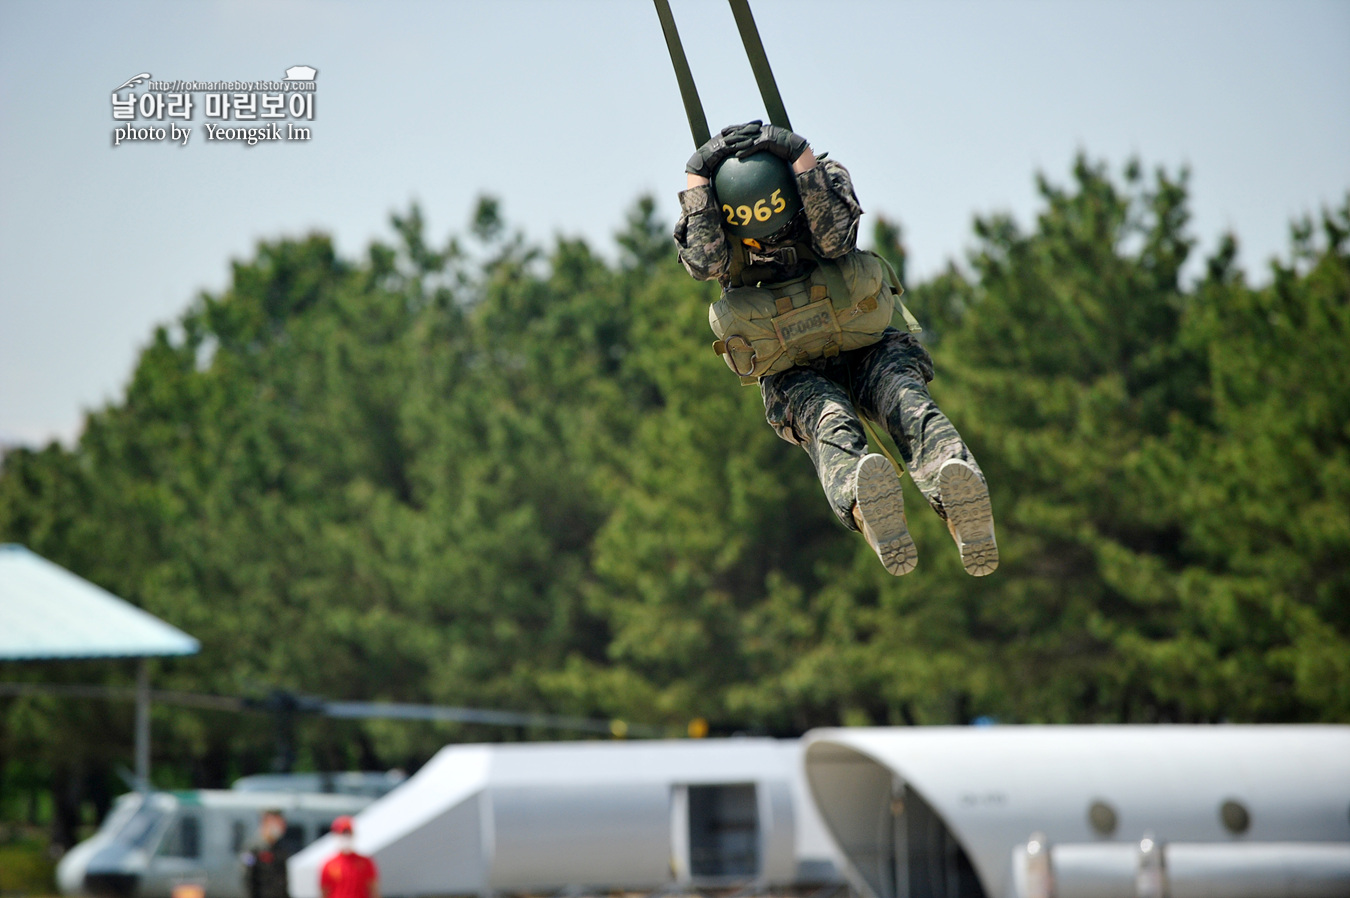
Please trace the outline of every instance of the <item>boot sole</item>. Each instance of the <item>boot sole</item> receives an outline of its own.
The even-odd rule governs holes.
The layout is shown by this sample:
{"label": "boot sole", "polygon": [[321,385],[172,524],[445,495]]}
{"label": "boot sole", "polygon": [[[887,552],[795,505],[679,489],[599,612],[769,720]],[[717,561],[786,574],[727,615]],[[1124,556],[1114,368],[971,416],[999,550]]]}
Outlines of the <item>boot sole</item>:
{"label": "boot sole", "polygon": [[941,500],[960,552],[963,565],[968,574],[979,577],[989,575],[998,567],[999,557],[995,538],[992,510],[987,487],[983,480],[969,464],[961,460],[951,460],[944,464],[939,473],[939,488]]}
{"label": "boot sole", "polygon": [[856,474],[856,489],[855,496],[859,513],[875,541],[873,547],[886,570],[896,576],[907,574],[917,565],[917,550],[909,533],[904,512],[902,487],[901,482],[890,462],[880,454],[871,454],[864,457],[859,463]]}

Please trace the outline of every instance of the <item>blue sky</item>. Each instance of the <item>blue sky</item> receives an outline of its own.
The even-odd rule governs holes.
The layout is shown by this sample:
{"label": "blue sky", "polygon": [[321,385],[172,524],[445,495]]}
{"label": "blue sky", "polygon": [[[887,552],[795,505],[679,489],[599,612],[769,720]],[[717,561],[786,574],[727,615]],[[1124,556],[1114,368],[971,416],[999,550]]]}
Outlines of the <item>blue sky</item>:
{"label": "blue sky", "polygon": [[[419,201],[436,240],[463,229],[478,194],[498,195],[509,220],[536,241],[582,235],[605,254],[634,199],[652,192],[671,221],[691,142],[654,10],[645,0],[468,3],[299,0],[110,3],[12,0],[0,5],[0,444],[74,438],[85,411],[117,399],[155,325],[174,321],[200,291],[224,288],[231,259],[247,258],[258,240],[327,230],[349,256],[388,232],[388,215]],[[1030,227],[1036,211],[1035,171],[1063,183],[1078,150],[1119,169],[1133,155],[1150,167],[1192,168],[1192,232],[1204,253],[1229,229],[1241,241],[1243,263],[1258,281],[1268,258],[1285,250],[1290,219],[1342,201],[1350,187],[1350,3],[1343,1],[1073,0],[812,3],[753,0],[756,17],[795,128],[850,167],[865,209],[903,222],[914,281],[965,257],[974,215],[1006,210]],[[319,69],[312,141],[247,147],[206,143],[200,105],[187,147],[158,144],[112,146],[111,90],[141,71],[159,79],[277,79],[297,63]],[[727,6],[720,0],[671,0],[712,127],[763,115]]]}

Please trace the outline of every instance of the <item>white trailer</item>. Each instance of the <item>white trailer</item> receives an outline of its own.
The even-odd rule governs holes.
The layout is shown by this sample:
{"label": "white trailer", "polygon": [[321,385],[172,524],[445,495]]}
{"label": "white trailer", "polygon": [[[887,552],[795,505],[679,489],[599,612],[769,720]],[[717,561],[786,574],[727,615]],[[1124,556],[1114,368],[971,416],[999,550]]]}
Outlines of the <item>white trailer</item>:
{"label": "white trailer", "polygon": [[[414,777],[355,817],[356,850],[373,857],[380,869],[382,894],[399,898],[503,892],[553,892],[568,888],[653,891],[673,887],[784,887],[841,883],[836,852],[806,794],[798,740],[746,739],[631,742],[578,742],[450,746],[440,751]],[[331,837],[324,837],[291,860],[289,869],[292,898],[317,898],[319,869],[335,850]]]}
{"label": "white trailer", "polygon": [[804,763],[812,797],[842,853],[849,882],[866,898],[1120,898],[1193,896],[1330,898],[1350,896],[1350,726],[1217,726],[1025,726],[834,729],[813,731],[805,737]]}

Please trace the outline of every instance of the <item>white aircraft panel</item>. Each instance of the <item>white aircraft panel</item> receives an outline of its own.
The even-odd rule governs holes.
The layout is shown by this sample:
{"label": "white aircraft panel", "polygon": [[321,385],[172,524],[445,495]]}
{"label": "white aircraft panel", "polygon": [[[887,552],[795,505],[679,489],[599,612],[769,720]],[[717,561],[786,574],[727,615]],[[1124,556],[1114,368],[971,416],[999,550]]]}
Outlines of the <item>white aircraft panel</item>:
{"label": "white aircraft panel", "polygon": [[[356,851],[373,857],[381,871],[385,895],[446,894],[452,890],[435,886],[449,880],[479,883],[486,881],[486,860],[480,847],[473,854],[468,847],[468,830],[479,827],[478,804],[474,797],[486,788],[490,753],[486,746],[459,746],[442,749],[411,779],[371,805],[355,818],[354,837]],[[334,837],[325,836],[296,855],[287,865],[291,898],[317,898],[320,867],[337,851]],[[449,848],[419,855],[414,849],[400,845],[406,840],[409,846],[454,845]],[[414,891],[402,892],[391,889],[389,884],[406,882]]]}
{"label": "white aircraft panel", "polygon": [[[1039,830],[1053,843],[1136,842],[1149,832],[1164,842],[1350,842],[1350,726],[1213,726],[1024,726],[843,729],[814,731],[806,737],[805,765],[815,801],[846,854],[856,854],[855,874],[877,894],[885,894],[873,866],[887,863],[890,816],[877,813],[883,784],[906,783],[928,803],[963,848],[989,896],[1003,894],[1010,850]],[[1238,802],[1245,812],[1247,826],[1235,832],[1227,828],[1219,810],[1226,801]],[[1106,831],[1095,830],[1088,813],[1094,801],[1109,806],[1115,825]],[[841,765],[841,755],[857,755],[851,763]]]}
{"label": "white aircraft panel", "polygon": [[436,818],[377,852],[374,857],[380,869],[382,894],[408,896],[483,893],[487,885],[487,869],[483,836],[483,815],[481,804],[487,800],[485,793],[479,792],[470,799],[455,805]]}
{"label": "white aircraft panel", "polygon": [[671,880],[670,787],[654,783],[628,783],[619,785],[529,786],[495,788],[491,794],[494,837],[491,887],[509,891],[557,888],[559,883],[600,887],[648,887]]}

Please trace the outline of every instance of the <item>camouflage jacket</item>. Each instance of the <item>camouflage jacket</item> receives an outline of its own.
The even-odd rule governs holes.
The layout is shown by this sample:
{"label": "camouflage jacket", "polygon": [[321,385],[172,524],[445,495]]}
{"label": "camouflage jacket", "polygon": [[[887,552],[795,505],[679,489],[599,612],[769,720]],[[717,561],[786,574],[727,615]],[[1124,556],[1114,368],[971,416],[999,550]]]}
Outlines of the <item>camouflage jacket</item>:
{"label": "camouflage jacket", "polygon": [[[795,176],[810,233],[812,248],[818,255],[828,258],[841,257],[856,248],[859,219],[862,213],[846,169],[835,160],[823,160],[813,168]],[[681,262],[693,277],[700,280],[716,279],[727,287],[731,250],[710,185],[688,188],[680,193],[681,213],[674,232]]]}

